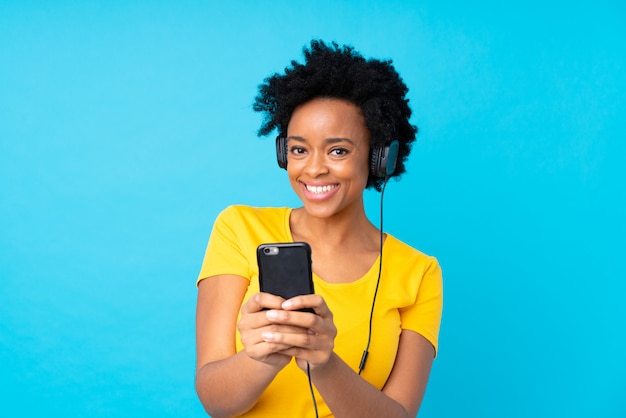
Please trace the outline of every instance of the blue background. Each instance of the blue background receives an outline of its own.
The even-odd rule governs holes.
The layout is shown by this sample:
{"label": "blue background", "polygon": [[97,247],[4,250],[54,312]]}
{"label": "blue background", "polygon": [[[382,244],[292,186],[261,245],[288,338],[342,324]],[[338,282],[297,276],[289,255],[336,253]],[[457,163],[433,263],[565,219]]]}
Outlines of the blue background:
{"label": "blue background", "polygon": [[[626,9],[621,1],[546,2],[328,1],[311,2],[105,1],[2,1],[0,9],[0,416],[200,417],[205,415],[193,391],[195,282],[214,217],[228,204],[298,205],[284,172],[276,166],[273,141],[255,138],[261,118],[250,109],[257,85],[269,74],[283,69],[313,37],[352,44],[366,56],[392,59],[409,87],[415,122],[421,129],[405,177],[388,185],[385,197],[385,230],[441,260],[445,277],[445,304],[439,351],[420,417],[626,417],[625,213]],[[368,214],[378,223],[378,193],[366,193]]]}

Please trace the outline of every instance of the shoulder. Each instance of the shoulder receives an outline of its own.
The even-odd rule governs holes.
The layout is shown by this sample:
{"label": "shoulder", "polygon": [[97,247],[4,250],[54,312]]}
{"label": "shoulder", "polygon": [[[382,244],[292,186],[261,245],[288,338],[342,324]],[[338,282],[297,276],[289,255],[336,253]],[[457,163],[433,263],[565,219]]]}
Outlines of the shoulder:
{"label": "shoulder", "polygon": [[281,219],[292,209],[284,207],[277,208],[273,207],[258,207],[243,205],[230,205],[221,211],[218,216],[218,220],[245,220],[255,219],[262,220]]}
{"label": "shoulder", "polygon": [[[385,242],[384,253],[385,260],[383,264],[383,271],[388,267],[387,273],[392,275],[388,282],[394,291],[409,298],[408,306],[416,304],[421,305],[421,315],[425,315],[424,309],[431,311],[433,321],[439,323],[441,310],[443,294],[443,277],[442,270],[437,259],[420,251],[397,239],[388,235],[387,239],[390,245],[386,249],[387,241]],[[431,330],[427,332],[419,332],[423,335],[430,335],[434,337],[429,339],[436,348],[436,333]]]}
{"label": "shoulder", "polygon": [[421,260],[425,261],[430,260],[437,260],[433,256],[426,254],[410,245],[387,233],[387,237],[385,241],[385,245],[384,248],[389,250],[392,256],[395,256],[401,258],[405,258]]}
{"label": "shoulder", "polygon": [[440,271],[440,267],[437,259],[433,256],[426,254],[419,250],[387,233],[384,248],[384,256],[389,263],[399,268],[404,268],[408,270],[419,270],[424,271],[431,270]]}
{"label": "shoulder", "polygon": [[228,231],[231,235],[252,234],[258,239],[267,240],[271,239],[284,241],[289,239],[289,220],[291,209],[284,207],[277,208],[271,207],[257,207],[242,205],[233,205],[225,208],[218,216],[214,225],[214,229]]}

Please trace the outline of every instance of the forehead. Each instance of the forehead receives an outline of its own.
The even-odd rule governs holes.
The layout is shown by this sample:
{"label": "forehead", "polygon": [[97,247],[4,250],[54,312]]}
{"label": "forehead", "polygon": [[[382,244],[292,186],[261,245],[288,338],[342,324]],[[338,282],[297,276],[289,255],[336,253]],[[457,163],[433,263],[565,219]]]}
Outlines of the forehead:
{"label": "forehead", "polygon": [[349,138],[355,140],[362,139],[369,139],[369,134],[360,110],[357,106],[345,100],[330,98],[316,98],[297,107],[292,114],[288,127],[288,136],[297,136],[305,138],[312,135],[316,136],[318,135]]}

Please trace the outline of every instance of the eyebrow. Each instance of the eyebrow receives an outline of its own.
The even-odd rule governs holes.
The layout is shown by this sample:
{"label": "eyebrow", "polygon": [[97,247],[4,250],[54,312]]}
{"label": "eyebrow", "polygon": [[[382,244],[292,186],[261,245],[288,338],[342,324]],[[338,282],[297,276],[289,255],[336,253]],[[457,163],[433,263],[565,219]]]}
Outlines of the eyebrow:
{"label": "eyebrow", "polygon": [[[326,138],[324,141],[325,143],[330,144],[345,142],[350,143],[348,144],[354,145],[354,141],[349,138],[337,137],[333,137],[329,138]],[[293,140],[299,142],[306,142],[306,139],[302,137],[298,136],[289,136],[288,138],[287,136],[287,141]]]}

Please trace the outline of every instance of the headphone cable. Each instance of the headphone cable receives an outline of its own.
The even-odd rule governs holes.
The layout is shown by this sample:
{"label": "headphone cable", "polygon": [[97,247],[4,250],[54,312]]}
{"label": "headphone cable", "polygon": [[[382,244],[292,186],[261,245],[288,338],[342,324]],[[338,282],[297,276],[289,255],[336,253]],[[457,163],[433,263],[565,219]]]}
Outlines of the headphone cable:
{"label": "headphone cable", "polygon": [[318,413],[318,409],[315,395],[311,379],[310,370],[310,366],[307,360],[307,374],[309,387],[313,403],[315,413],[315,417],[317,418],[319,417]]}
{"label": "headphone cable", "polygon": [[384,239],[383,224],[383,198],[388,179],[388,176],[386,176],[383,183],[380,200],[380,225],[379,268],[377,280],[372,303],[369,320],[369,326],[367,343],[360,362],[358,374],[361,375],[366,363],[369,353],[369,349],[371,341],[372,331],[373,315],[382,272],[383,252],[383,243]]}

